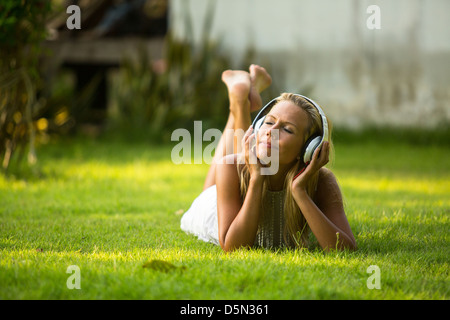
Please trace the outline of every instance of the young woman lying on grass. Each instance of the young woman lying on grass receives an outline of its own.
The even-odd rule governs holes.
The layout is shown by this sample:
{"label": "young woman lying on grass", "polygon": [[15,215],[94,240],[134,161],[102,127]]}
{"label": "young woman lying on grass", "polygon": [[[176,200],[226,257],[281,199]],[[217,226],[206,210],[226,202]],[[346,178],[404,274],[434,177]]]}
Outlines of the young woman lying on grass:
{"label": "young woman lying on grass", "polygon": [[[226,126],[218,145],[201,194],[195,199],[190,208],[181,218],[181,227],[184,231],[197,235],[200,239],[220,245],[224,251],[229,251],[242,247],[258,246],[268,248],[291,247],[304,247],[308,245],[309,231],[313,232],[323,250],[342,249],[356,249],[356,243],[345,214],[341,192],[335,177],[331,171],[323,166],[329,162],[330,144],[327,140],[314,153],[310,162],[305,164],[302,155],[305,144],[312,135],[323,135],[322,121],[318,109],[302,96],[286,93],[282,94],[265,118],[256,135],[251,125],[251,113],[262,108],[260,93],[271,84],[271,78],[264,68],[251,64],[249,71],[226,70],[222,75],[222,81],[227,85],[230,103],[230,112]],[[267,175],[261,171],[269,165],[264,159],[278,151],[278,169],[275,173]],[[246,130],[238,152],[234,133],[240,130]],[[251,161],[252,156],[258,161]],[[294,178],[301,170],[301,174]]]}

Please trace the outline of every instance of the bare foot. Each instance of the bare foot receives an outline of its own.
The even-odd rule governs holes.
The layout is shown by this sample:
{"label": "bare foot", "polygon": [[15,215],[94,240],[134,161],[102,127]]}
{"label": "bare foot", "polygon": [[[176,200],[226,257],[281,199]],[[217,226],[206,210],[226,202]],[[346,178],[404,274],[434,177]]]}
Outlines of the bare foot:
{"label": "bare foot", "polygon": [[250,103],[249,96],[250,92],[251,84],[250,74],[246,71],[234,70],[227,70],[222,73],[222,80],[226,85],[228,89],[228,93],[230,102],[230,108],[233,113],[235,108],[250,108]]}
{"label": "bare foot", "polygon": [[250,71],[251,86],[249,99],[251,104],[250,111],[252,112],[258,110],[262,107],[262,102],[260,94],[263,91],[270,85],[272,81],[271,77],[264,68],[257,65],[252,64],[249,69]]}

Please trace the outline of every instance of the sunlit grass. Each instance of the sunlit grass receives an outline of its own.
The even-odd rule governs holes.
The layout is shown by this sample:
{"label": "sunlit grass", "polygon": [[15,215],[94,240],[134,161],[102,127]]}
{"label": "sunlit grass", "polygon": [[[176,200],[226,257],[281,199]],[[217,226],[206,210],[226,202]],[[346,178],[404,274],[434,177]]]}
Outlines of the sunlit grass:
{"label": "sunlit grass", "polygon": [[[417,193],[424,195],[448,195],[450,191],[450,181],[445,178],[436,178],[432,179],[428,178],[412,178],[410,177],[400,178],[378,177],[380,178],[370,177],[372,178],[366,177],[363,178],[359,177],[345,177],[340,180],[342,184],[349,188],[357,189],[361,191],[378,192],[394,192]],[[447,200],[447,206],[449,203]]]}
{"label": "sunlit grass", "polygon": [[[0,177],[0,250],[0,298],[5,299],[449,299],[449,248],[450,179],[449,149],[432,146],[414,147],[408,144],[357,144],[336,146],[336,160],[332,166],[342,188],[348,217],[360,248],[355,252],[337,252],[325,254],[314,244],[310,249],[273,251],[263,250],[240,250],[226,255],[219,247],[200,241],[179,229],[181,215],[202,189],[204,177],[208,169],[207,165],[174,165],[170,158],[171,146],[154,146],[144,143],[129,144],[117,142],[78,139],[44,146],[39,151],[39,179],[33,175]],[[69,290],[65,284],[69,276],[66,272],[69,265],[78,265],[81,271],[81,290]],[[366,268],[375,264],[381,269],[381,290],[368,289],[366,282],[369,275]],[[177,267],[169,273],[142,267],[150,260],[163,260]]]}

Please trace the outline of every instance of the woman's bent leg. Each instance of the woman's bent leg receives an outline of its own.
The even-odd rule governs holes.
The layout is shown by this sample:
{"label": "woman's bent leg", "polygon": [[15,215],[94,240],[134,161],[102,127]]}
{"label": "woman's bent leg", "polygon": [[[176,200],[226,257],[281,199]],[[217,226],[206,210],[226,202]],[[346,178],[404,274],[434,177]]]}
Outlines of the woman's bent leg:
{"label": "woman's bent leg", "polygon": [[204,183],[204,190],[215,184],[215,172],[216,164],[220,159],[228,154],[239,152],[239,144],[235,142],[236,129],[244,127],[248,128],[251,123],[249,93],[250,95],[251,81],[249,72],[241,71],[228,70],[223,72],[222,76],[222,80],[226,85],[228,89],[228,94],[230,103],[229,108],[230,109],[228,119],[222,135],[216,148],[215,153]]}
{"label": "woman's bent leg", "polygon": [[251,126],[251,112],[259,110],[262,107],[260,93],[269,86],[271,82],[271,78],[264,68],[254,65],[250,65],[250,73],[243,71],[228,70],[223,72],[222,77],[222,81],[227,85],[230,104],[229,106],[230,110],[226,125],[218,144],[209,170],[206,177],[203,190],[215,184],[215,171],[217,161],[229,154],[241,152],[241,141],[245,132]]}

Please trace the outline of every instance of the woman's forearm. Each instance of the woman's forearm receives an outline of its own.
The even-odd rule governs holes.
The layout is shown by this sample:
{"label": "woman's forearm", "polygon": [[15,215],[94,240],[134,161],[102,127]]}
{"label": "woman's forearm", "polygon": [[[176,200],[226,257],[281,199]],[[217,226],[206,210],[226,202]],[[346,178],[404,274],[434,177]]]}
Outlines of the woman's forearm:
{"label": "woman's forearm", "polygon": [[356,246],[352,239],[343,231],[339,228],[331,221],[327,217],[316,205],[304,189],[300,190],[296,189],[293,193],[294,199],[302,212],[311,230],[316,237],[320,245],[324,250],[341,249],[349,248],[355,250]]}
{"label": "woman's forearm", "polygon": [[239,212],[231,224],[225,236],[223,248],[226,251],[230,251],[241,247],[252,246],[258,229],[259,218],[261,213],[262,208],[261,207],[263,182],[261,177],[254,180],[250,179],[248,190],[242,206]]}

